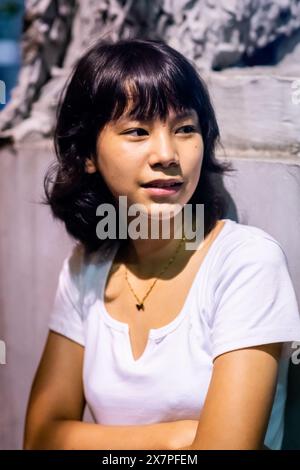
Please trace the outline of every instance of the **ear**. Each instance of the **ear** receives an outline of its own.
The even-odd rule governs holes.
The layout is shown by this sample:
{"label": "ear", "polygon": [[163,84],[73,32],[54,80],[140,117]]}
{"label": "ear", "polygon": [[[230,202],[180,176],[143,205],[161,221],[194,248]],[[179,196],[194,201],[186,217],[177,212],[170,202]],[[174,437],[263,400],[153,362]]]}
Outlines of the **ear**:
{"label": "ear", "polygon": [[89,158],[87,158],[85,162],[85,170],[86,172],[92,174],[90,173],[94,173],[98,170],[97,169],[93,161]]}

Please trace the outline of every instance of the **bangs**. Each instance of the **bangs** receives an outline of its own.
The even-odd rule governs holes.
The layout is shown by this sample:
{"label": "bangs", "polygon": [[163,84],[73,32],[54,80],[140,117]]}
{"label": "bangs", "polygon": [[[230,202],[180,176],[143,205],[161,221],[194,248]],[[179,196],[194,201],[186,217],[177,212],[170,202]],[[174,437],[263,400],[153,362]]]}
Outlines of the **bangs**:
{"label": "bangs", "polygon": [[135,47],[131,49],[127,43],[125,51],[120,45],[118,50],[114,49],[114,57],[107,61],[105,69],[109,71],[108,76],[104,78],[105,73],[102,69],[98,75],[99,79],[95,85],[95,100],[98,110],[106,111],[105,121],[118,120],[121,116],[143,121],[155,119],[166,120],[171,109],[176,113],[181,113],[193,108],[199,113],[199,104],[197,97],[201,92],[201,86],[194,71],[183,58],[174,56],[170,60],[170,55],[155,47],[155,42],[145,51],[145,44],[140,52],[138,43]]}
{"label": "bangs", "polygon": [[162,84],[157,77],[150,77],[154,80],[140,80],[133,82],[129,79],[122,87],[118,87],[115,99],[115,106],[112,111],[110,118],[112,120],[117,120],[122,117],[140,121],[148,121],[155,119],[166,120],[171,110],[176,113],[180,113],[188,110],[191,106],[190,102],[173,90],[167,87],[165,83]]}

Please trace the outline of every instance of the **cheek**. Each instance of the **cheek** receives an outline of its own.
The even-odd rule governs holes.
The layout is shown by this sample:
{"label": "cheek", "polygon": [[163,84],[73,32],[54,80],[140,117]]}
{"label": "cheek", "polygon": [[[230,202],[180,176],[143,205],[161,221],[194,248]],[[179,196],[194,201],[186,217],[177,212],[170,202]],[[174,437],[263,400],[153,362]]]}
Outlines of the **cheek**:
{"label": "cheek", "polygon": [[202,138],[200,137],[199,141],[200,142],[194,145],[195,159],[197,163],[196,164],[201,170],[202,162],[203,162],[204,146]]}
{"label": "cheek", "polygon": [[109,135],[104,138],[102,142],[98,147],[98,155],[99,167],[104,169],[107,172],[112,172],[117,175],[118,174],[123,175],[133,171],[136,166],[136,160],[133,149],[127,144],[119,141],[119,139],[114,136]]}
{"label": "cheek", "polygon": [[186,159],[187,171],[191,173],[192,177],[194,176],[195,180],[199,177],[199,173],[201,170],[203,159],[203,147],[202,143],[198,143],[192,145],[189,152],[188,153],[188,158]]}
{"label": "cheek", "polygon": [[188,182],[187,187],[188,196],[191,197],[197,186],[199,182],[199,178],[200,178],[203,159],[203,147],[200,142],[198,143],[194,143],[191,146],[189,151],[185,159],[183,159],[184,164],[183,168],[183,172],[186,176]]}
{"label": "cheek", "polygon": [[105,180],[108,187],[115,198],[119,197],[120,195],[129,194],[131,193],[133,184],[132,183],[136,170],[136,166],[131,165],[129,161],[124,158],[124,155],[114,154],[113,157],[111,153],[106,155],[103,155],[102,162],[100,158],[99,166],[99,170]]}
{"label": "cheek", "polygon": [[124,156],[120,153],[118,147],[117,149],[115,145],[106,143],[98,146],[97,150],[98,158],[98,167],[100,172],[106,181],[112,184],[120,179],[123,171],[124,171],[125,161]]}

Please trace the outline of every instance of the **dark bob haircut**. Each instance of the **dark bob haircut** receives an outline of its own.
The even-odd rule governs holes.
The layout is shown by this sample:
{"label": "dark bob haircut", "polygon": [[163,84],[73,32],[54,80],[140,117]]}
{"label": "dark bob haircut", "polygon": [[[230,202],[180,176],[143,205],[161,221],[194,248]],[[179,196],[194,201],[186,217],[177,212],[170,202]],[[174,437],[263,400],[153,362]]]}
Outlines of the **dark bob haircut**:
{"label": "dark bob haircut", "polygon": [[205,223],[204,232],[206,236],[219,219],[223,217],[226,209],[225,199],[218,190],[212,176],[232,170],[229,164],[215,160],[215,147],[219,139],[219,131],[213,107],[205,84],[189,61],[182,55],[162,41],[154,40],[130,39],[117,41],[99,40],[77,61],[59,99],[56,125],[54,133],[54,144],[57,161],[51,164],[44,178],[44,185],[46,197],[44,202],[50,206],[54,217],[64,221],[68,234],[83,243],[88,253],[97,250],[103,242],[96,234],[96,226],[100,219],[96,215],[96,207],[103,203],[116,204],[99,171],[90,175],[85,170],[86,158],[96,159],[96,145],[98,134],[108,121],[118,119],[128,108],[130,89],[131,108],[129,116],[138,120],[153,119],[157,118],[166,119],[170,110],[179,111],[194,108],[198,115],[204,146],[203,162],[198,185],[189,203],[193,205],[204,204]]}

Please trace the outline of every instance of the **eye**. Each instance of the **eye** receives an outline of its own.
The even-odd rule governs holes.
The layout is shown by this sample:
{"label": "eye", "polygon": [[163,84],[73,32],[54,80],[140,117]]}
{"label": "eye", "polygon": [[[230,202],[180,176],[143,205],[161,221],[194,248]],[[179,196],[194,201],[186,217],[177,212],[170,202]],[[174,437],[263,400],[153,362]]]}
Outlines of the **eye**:
{"label": "eye", "polygon": [[[142,128],[135,128],[124,132],[123,134],[128,135],[132,135],[134,137],[140,137],[148,134],[146,130]],[[136,133],[138,134],[133,134]]]}
{"label": "eye", "polygon": [[196,132],[196,127],[192,125],[187,125],[180,127],[177,131],[177,132],[180,131],[184,130],[183,133],[186,134]]}

